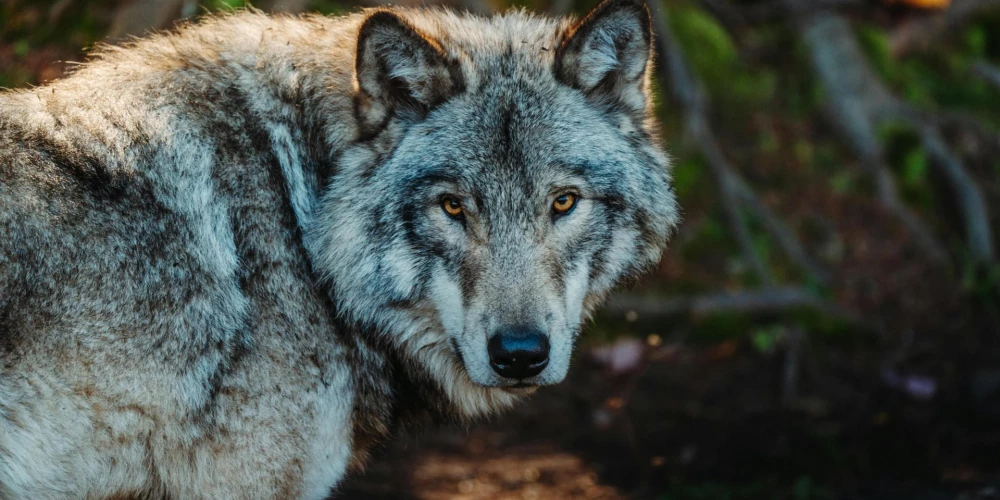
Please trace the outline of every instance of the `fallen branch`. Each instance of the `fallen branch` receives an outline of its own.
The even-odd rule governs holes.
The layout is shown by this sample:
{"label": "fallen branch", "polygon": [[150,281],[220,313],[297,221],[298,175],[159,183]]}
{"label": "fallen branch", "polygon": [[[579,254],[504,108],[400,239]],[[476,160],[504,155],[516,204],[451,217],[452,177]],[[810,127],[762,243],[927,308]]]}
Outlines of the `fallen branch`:
{"label": "fallen branch", "polygon": [[[613,295],[604,308],[605,312],[613,317],[626,317],[646,321],[660,321],[684,316],[701,317],[716,314],[745,314],[754,315],[783,313],[796,309],[813,310],[852,324],[864,324],[859,318],[839,306],[821,298],[811,291],[802,287],[784,287],[778,286],[733,292],[721,292],[685,297],[664,298],[646,295],[620,294]],[[872,329],[871,325],[865,325],[866,329]]]}

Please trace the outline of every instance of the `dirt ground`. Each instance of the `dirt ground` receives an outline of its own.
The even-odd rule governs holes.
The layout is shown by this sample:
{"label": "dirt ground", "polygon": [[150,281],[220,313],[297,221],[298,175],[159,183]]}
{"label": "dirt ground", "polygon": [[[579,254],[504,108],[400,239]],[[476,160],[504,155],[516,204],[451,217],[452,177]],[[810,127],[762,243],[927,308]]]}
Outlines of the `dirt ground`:
{"label": "dirt ground", "polygon": [[666,341],[652,348],[646,342],[640,364],[616,375],[593,357],[594,348],[583,349],[567,383],[539,391],[530,401],[504,417],[466,429],[454,426],[438,427],[394,441],[363,474],[355,475],[337,498],[498,499],[614,499],[637,498],[686,499],[786,498],[794,499],[1000,499],[1000,399],[979,389],[998,378],[996,373],[967,364],[959,375],[949,376],[950,363],[937,361],[934,369],[936,388],[933,397],[896,388],[872,368],[871,350],[806,347],[798,395],[782,403],[783,353],[761,353],[747,342],[726,341],[715,345],[684,346]]}

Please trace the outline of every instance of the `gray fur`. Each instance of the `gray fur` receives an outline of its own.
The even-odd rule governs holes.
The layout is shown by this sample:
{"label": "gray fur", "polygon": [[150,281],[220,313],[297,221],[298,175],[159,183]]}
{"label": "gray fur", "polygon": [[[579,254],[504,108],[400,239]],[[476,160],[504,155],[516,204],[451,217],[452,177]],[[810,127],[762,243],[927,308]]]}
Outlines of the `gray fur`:
{"label": "gray fur", "polygon": [[[322,498],[394,428],[421,417],[467,419],[503,409],[536,386],[561,382],[580,326],[614,286],[656,263],[678,216],[664,155],[659,148],[649,100],[649,19],[641,1],[609,0],[582,22],[547,19],[515,10],[488,19],[442,10],[378,10],[342,17],[268,17],[251,11],[213,18],[121,48],[106,48],[70,77],[40,88],[0,93],[0,498]],[[492,330],[514,323],[543,328],[552,346],[549,366],[521,388],[491,372],[484,343]],[[574,211],[558,217],[551,212],[552,198],[569,189],[580,196]],[[463,199],[465,219],[449,219],[439,205],[444,194]]]}

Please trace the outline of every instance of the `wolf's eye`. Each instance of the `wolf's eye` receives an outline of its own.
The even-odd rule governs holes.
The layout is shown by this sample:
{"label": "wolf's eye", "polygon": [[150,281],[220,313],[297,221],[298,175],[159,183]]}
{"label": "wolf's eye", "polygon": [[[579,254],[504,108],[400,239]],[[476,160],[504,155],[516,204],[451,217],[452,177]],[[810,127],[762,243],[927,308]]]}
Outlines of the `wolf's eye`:
{"label": "wolf's eye", "polygon": [[578,197],[572,193],[565,193],[555,198],[552,205],[553,211],[557,214],[566,214],[574,208]]}
{"label": "wolf's eye", "polygon": [[442,207],[445,212],[450,216],[454,218],[460,218],[463,214],[463,208],[460,202],[454,198],[451,197],[447,197],[442,200]]}

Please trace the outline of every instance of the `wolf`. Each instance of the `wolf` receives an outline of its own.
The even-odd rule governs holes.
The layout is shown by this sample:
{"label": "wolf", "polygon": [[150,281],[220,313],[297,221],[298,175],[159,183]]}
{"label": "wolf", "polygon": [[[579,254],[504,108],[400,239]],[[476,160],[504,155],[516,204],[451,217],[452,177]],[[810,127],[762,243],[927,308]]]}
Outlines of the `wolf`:
{"label": "wolf", "polygon": [[442,9],[377,8],[339,17],[271,17],[252,11],[220,15],[120,46],[103,48],[71,75],[44,86],[0,93],[0,499],[135,498],[324,498],[396,430],[425,420],[466,421],[505,409],[539,387],[564,379],[579,330],[612,289],[656,264],[679,217],[650,96],[652,34],[648,9],[638,0],[607,0],[581,20],[549,18],[518,10],[484,17]]}

